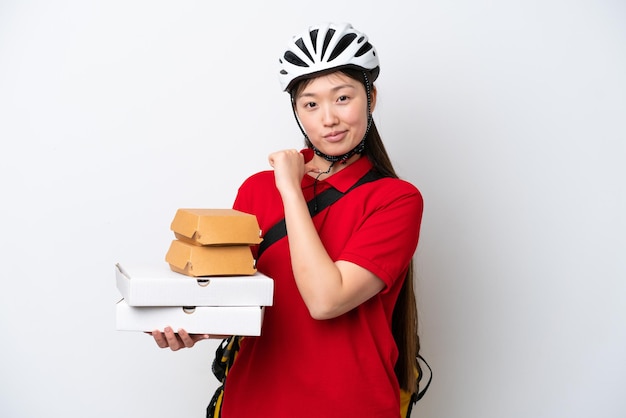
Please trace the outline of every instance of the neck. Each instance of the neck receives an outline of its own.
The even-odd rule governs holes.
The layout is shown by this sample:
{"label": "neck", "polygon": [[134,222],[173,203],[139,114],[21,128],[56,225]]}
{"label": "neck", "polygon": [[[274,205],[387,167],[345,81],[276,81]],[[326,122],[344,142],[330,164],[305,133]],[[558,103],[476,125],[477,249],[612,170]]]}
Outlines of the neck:
{"label": "neck", "polygon": [[343,162],[338,162],[332,163],[327,161],[323,158],[318,156],[319,155],[314,155],[312,162],[323,172],[321,173],[309,172],[308,175],[317,179],[322,180],[326,179],[347,167],[352,164],[360,158],[361,158],[361,154],[355,154]]}

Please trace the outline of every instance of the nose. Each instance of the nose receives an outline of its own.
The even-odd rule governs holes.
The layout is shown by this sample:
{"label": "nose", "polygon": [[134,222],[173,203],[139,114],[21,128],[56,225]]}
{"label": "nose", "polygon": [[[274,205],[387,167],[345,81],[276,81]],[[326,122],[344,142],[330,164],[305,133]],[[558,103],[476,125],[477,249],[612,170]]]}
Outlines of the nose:
{"label": "nose", "polygon": [[324,106],[322,113],[322,122],[324,126],[333,126],[337,124],[338,122],[338,118],[332,106]]}

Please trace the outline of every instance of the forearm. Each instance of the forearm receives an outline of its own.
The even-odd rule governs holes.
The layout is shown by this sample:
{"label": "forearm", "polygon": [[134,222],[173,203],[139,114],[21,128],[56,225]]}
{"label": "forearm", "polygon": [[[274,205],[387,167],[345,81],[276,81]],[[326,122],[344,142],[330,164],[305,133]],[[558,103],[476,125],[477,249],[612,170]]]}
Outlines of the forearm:
{"label": "forearm", "polygon": [[313,317],[320,318],[330,316],[340,303],[342,292],[342,275],[338,267],[329,256],[319,237],[308,210],[306,202],[299,190],[283,195],[283,203],[285,211],[285,218],[288,235],[292,266],[296,283],[303,299]]}

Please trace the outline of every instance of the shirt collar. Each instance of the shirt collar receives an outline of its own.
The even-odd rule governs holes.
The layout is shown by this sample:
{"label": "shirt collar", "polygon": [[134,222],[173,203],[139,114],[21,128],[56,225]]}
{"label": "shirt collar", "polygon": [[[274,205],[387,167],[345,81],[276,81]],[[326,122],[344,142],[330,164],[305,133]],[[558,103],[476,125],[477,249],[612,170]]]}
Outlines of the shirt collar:
{"label": "shirt collar", "polygon": [[[322,181],[328,184],[343,193],[344,193],[360,179],[364,175],[374,166],[366,156],[361,156],[358,160]],[[314,178],[309,176],[304,176],[309,178],[311,183],[314,181]],[[341,164],[340,162],[335,164]]]}

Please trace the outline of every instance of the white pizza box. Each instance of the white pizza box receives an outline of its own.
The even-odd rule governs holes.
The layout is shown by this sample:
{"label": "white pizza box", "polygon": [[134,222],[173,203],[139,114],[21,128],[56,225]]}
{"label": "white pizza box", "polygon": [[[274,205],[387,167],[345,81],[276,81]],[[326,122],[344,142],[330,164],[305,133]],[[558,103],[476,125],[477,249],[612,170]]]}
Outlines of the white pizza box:
{"label": "white pizza box", "polygon": [[139,267],[122,265],[118,263],[115,267],[117,288],[129,306],[269,306],[273,305],[274,280],[258,272],[253,275],[231,276],[192,277],[172,271],[166,264]]}
{"label": "white pizza box", "polygon": [[222,335],[260,336],[264,312],[264,307],[259,306],[233,307],[175,307],[171,306],[165,307],[158,306],[152,307],[137,307],[129,306],[123,298],[116,304],[116,329],[122,331],[135,331],[150,332],[154,330],[162,330],[169,326],[175,331],[182,328],[190,333]]}

